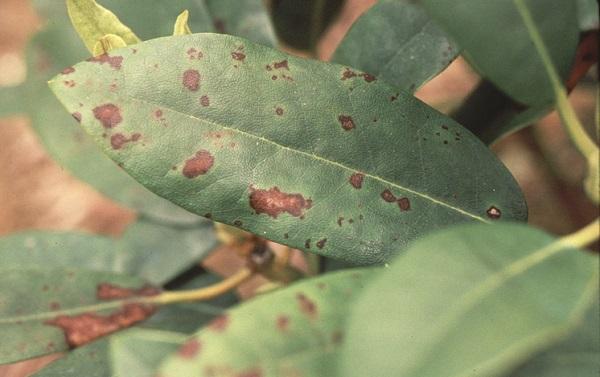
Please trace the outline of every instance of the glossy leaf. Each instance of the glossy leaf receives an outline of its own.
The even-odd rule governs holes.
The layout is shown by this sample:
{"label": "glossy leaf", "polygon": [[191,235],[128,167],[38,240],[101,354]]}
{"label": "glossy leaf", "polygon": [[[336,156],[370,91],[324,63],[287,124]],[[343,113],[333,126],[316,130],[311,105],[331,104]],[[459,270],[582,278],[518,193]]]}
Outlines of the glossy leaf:
{"label": "glossy leaf", "polygon": [[73,232],[53,232],[31,231],[0,238],[0,258],[3,268],[52,268],[56,267],[82,269],[93,271],[118,272],[139,276],[155,284],[165,283],[186,269],[193,263],[199,261],[210,253],[216,247],[216,241],[212,226],[206,222],[201,226],[187,230],[179,230],[143,222],[138,222],[130,227],[121,239],[116,240],[105,237]]}
{"label": "glossy leaf", "polygon": [[514,371],[509,375],[512,377],[562,377],[566,376],[579,377],[596,377],[600,368],[600,315],[600,308],[597,296],[596,302],[588,311],[583,324],[564,341],[536,356]]}
{"label": "glossy leaf", "polygon": [[581,318],[598,293],[598,257],[559,243],[543,232],[521,225],[507,223],[488,227],[473,225],[450,228],[417,241],[363,291],[353,307],[348,326],[348,338],[339,362],[341,376],[433,376],[499,376],[509,371],[533,354],[564,338]]}
{"label": "glossy leaf", "polygon": [[447,67],[457,55],[459,50],[447,37],[445,33],[429,17],[419,4],[406,0],[382,0],[371,8],[356,21],[335,52],[333,61],[368,72],[404,90],[413,92]]}
{"label": "glossy leaf", "polygon": [[343,330],[346,316],[353,299],[372,275],[373,270],[362,269],[331,274],[301,282],[255,299],[227,312],[191,338],[174,354],[163,363],[159,373],[163,376],[203,376],[220,377],[235,375],[273,377],[292,375],[313,376],[334,376],[336,356],[345,337]]}
{"label": "glossy leaf", "polygon": [[[502,219],[525,219],[526,209],[519,189],[507,170],[480,141],[448,118],[412,97],[373,77],[360,74],[344,81],[346,67],[298,58],[235,37],[205,34],[157,39],[137,45],[137,53],[122,49],[111,58],[123,59],[121,70],[87,61],[76,66],[71,74],[57,76],[50,85],[69,111],[81,114],[82,125],[114,160],[149,189],[191,211],[255,233],[281,243],[360,264],[378,263],[387,260],[400,246],[426,232],[452,224],[467,221],[490,222]],[[203,59],[190,59],[189,49],[202,51]],[[65,79],[81,84],[74,87],[64,86]]]}
{"label": "glossy leaf", "polygon": [[128,45],[133,45],[142,42],[130,28],[123,24],[114,13],[98,4],[95,0],[66,0],[69,16],[73,25],[84,42],[89,51],[95,53],[95,49],[96,43],[109,33],[119,37]]}
{"label": "glossy leaf", "polygon": [[[433,19],[437,21],[464,51],[467,58],[479,72],[507,94],[524,105],[543,105],[553,103],[553,93],[542,62],[534,48],[531,39],[519,14],[512,0],[493,1],[453,0],[421,0],[423,4]],[[554,64],[562,77],[567,78],[578,41],[577,11],[575,1],[551,0],[528,0],[527,5],[533,15],[552,58]]]}
{"label": "glossy leaf", "polygon": [[125,288],[141,289],[140,294],[149,294],[156,291],[148,289],[142,280],[124,275],[68,269],[1,269],[0,274],[0,331],[3,335],[3,339],[0,343],[0,363],[8,363],[46,354],[65,351],[70,347],[82,345],[96,338],[140,322],[152,314],[153,310],[149,305],[127,303],[123,300],[107,300],[108,296],[102,295],[100,289],[104,284]]}
{"label": "glossy leaf", "polygon": [[[66,8],[55,0],[35,0],[34,5],[46,22],[43,29],[31,42],[28,49],[28,74],[26,82],[15,88],[0,88],[0,117],[24,112],[30,117],[32,125],[48,151],[59,163],[80,179],[84,180],[109,197],[151,216],[169,221],[189,224],[198,221],[196,217],[147,191],[104,156],[86,134],[80,130],[71,116],[67,114],[47,87],[47,80],[54,74],[79,61],[86,59],[89,55],[70,23]],[[259,0],[235,1],[238,5],[234,9],[232,1],[214,0],[219,3],[219,19],[212,19],[208,6],[211,2],[188,0],[167,1],[159,0],[103,0],[102,4],[113,11],[143,39],[171,35],[173,26],[172,22],[183,9],[189,9],[192,14],[189,25],[195,31],[216,31],[214,23],[226,25],[225,31],[238,32],[265,44],[274,44],[273,30],[268,22],[268,15]],[[228,3],[233,11],[228,13],[223,3]],[[259,29],[253,29],[251,25],[260,25]]]}

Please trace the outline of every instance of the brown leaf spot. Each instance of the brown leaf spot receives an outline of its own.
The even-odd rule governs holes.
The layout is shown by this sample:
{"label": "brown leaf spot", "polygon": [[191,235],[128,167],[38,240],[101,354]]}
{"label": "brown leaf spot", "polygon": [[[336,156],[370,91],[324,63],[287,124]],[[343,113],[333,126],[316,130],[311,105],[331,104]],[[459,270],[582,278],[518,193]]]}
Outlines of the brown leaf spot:
{"label": "brown leaf spot", "polygon": [[283,315],[279,315],[276,322],[276,327],[279,331],[284,332],[288,331],[289,327],[290,320],[288,316]]}
{"label": "brown leaf spot", "polygon": [[327,239],[326,238],[319,240],[316,244],[316,245],[319,249],[323,249],[323,246],[324,248],[326,241],[327,243]]}
{"label": "brown leaf spot", "polygon": [[183,79],[182,82],[184,87],[191,91],[196,91],[199,89],[200,83],[200,75],[198,71],[193,69],[188,69],[190,70],[185,71],[183,75]]}
{"label": "brown leaf spot", "polygon": [[285,69],[289,71],[288,61],[287,59],[279,62],[275,62],[273,63],[273,67],[276,69]]}
{"label": "brown leaf spot", "polygon": [[306,249],[310,249],[311,245],[311,239],[307,239],[306,241],[305,239],[305,245],[304,245]]}
{"label": "brown leaf spot", "polygon": [[195,156],[187,160],[185,164],[182,172],[184,176],[191,179],[207,173],[212,167],[214,163],[214,158],[211,153],[206,150],[199,150],[195,155]]}
{"label": "brown leaf spot", "polygon": [[270,78],[273,80],[277,80],[278,77],[275,75],[274,75]]}
{"label": "brown leaf spot", "polygon": [[177,354],[180,357],[186,359],[190,359],[195,358],[198,354],[201,348],[201,343],[196,339],[191,339],[186,342],[178,349]]}
{"label": "brown leaf spot", "polygon": [[75,71],[74,67],[68,67],[64,69],[63,69],[61,73],[63,75],[67,75],[75,72]]}
{"label": "brown leaf spot", "polygon": [[200,102],[201,106],[206,107],[210,106],[210,99],[207,95],[203,95],[200,99]]}
{"label": "brown leaf spot", "polygon": [[120,69],[122,64],[123,58],[122,56],[112,56],[112,57],[105,53],[105,54],[90,58],[87,60],[88,62],[97,63],[102,65],[106,63],[110,65],[113,69],[118,70]]}
{"label": "brown leaf spot", "polygon": [[356,77],[357,75],[355,72],[348,68],[347,67],[343,73],[342,72],[342,76],[341,80],[347,80]]}
{"label": "brown leaf spot", "polygon": [[340,115],[338,118],[339,121],[341,125],[344,130],[349,131],[355,128],[355,125],[353,120],[352,117],[345,115]]}
{"label": "brown leaf spot", "polygon": [[398,201],[397,201],[399,206],[402,211],[406,211],[410,210],[411,207],[409,199],[405,197],[398,199]]}
{"label": "brown leaf spot", "polygon": [[301,194],[297,193],[288,194],[280,191],[278,187],[273,187],[268,190],[256,189],[252,186],[250,187],[251,193],[249,197],[250,205],[256,212],[258,214],[264,213],[274,218],[285,212],[295,217],[299,217],[303,216],[305,210],[312,208],[312,199],[305,199]]}
{"label": "brown leaf spot", "polygon": [[338,227],[339,225],[341,228],[344,218],[345,217],[340,217],[337,220]]}
{"label": "brown leaf spot", "polygon": [[130,138],[128,138],[124,135],[120,133],[118,133],[111,136],[111,145],[114,150],[118,150],[123,148],[125,144],[138,141],[141,137],[141,134],[137,133],[132,134]]}
{"label": "brown leaf spot", "polygon": [[62,329],[65,335],[66,341],[70,347],[74,348],[88,343],[101,337],[131,326],[146,319],[154,313],[156,309],[152,306],[139,304],[130,303],[125,305],[117,311],[108,315],[101,315],[94,313],[87,313],[71,316],[65,315],[61,315],[45,322],[45,324],[58,327]]}
{"label": "brown leaf spot", "polygon": [[190,60],[194,60],[194,59],[198,60],[204,57],[202,52],[197,50],[194,48],[189,48],[187,52],[188,57]]}
{"label": "brown leaf spot", "polygon": [[212,330],[220,333],[226,330],[228,326],[230,321],[228,316],[224,314],[217,317],[213,320],[211,322],[207,327]]}
{"label": "brown leaf spot", "polygon": [[160,289],[150,285],[145,285],[140,288],[127,288],[112,284],[108,283],[102,283],[97,286],[96,295],[97,299],[102,300],[109,300],[122,299],[134,297],[147,296],[153,296],[158,294],[161,292]]}
{"label": "brown leaf spot", "polygon": [[300,311],[311,319],[313,320],[317,318],[318,315],[317,310],[316,304],[305,295],[301,293],[298,293],[296,297],[299,307]]}
{"label": "brown leaf spot", "polygon": [[363,73],[358,76],[361,76],[364,80],[364,81],[368,83],[372,82],[376,80],[376,78],[375,76],[368,73]]}
{"label": "brown leaf spot", "polygon": [[231,53],[231,57],[235,60],[244,62],[243,61],[245,60],[246,56],[243,52],[239,51],[234,51],[232,52]]}
{"label": "brown leaf spot", "polygon": [[350,176],[349,181],[352,186],[357,189],[361,189],[364,177],[364,174],[360,173],[355,173]]}
{"label": "brown leaf spot", "polygon": [[396,201],[396,197],[394,195],[389,189],[385,189],[381,194],[382,199],[386,201],[387,202],[394,202]]}
{"label": "brown leaf spot", "polygon": [[82,118],[82,114],[79,112],[75,112],[71,114],[74,119],[79,123],[81,123]]}
{"label": "brown leaf spot", "polygon": [[120,108],[113,104],[109,103],[97,107],[93,109],[93,113],[96,119],[100,121],[105,128],[113,128],[122,122],[122,117],[120,112]]}
{"label": "brown leaf spot", "polygon": [[278,116],[282,116],[284,114],[284,110],[280,107],[277,107],[275,111]]}
{"label": "brown leaf spot", "polygon": [[399,95],[400,94],[395,94],[397,95],[394,95],[390,97],[390,101],[392,102],[396,100],[397,100],[397,99]]}
{"label": "brown leaf spot", "polygon": [[486,212],[489,218],[493,219],[495,220],[500,218],[501,216],[501,211],[497,208],[495,206],[491,206]]}

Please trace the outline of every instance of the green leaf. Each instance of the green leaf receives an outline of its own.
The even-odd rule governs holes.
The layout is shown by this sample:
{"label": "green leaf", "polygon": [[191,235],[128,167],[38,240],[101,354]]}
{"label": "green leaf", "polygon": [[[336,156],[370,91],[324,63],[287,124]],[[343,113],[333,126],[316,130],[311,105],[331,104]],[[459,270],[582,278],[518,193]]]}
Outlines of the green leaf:
{"label": "green leaf", "polygon": [[123,24],[115,14],[100,5],[94,0],[67,0],[67,8],[72,23],[81,38],[90,52],[95,53],[95,44],[108,34],[112,34],[121,38],[128,45],[133,45],[142,41],[134,34],[130,28]]}
{"label": "green leaf", "polygon": [[586,31],[600,28],[599,27],[599,8],[597,0],[577,0],[577,5],[579,25],[581,31]]}
{"label": "green leaf", "polygon": [[122,48],[127,46],[126,42],[120,37],[116,35],[112,34],[107,34],[98,40],[94,46],[93,51],[93,55],[97,56],[105,54],[115,49]]}
{"label": "green leaf", "polygon": [[[196,217],[151,193],[132,179],[103,155],[95,144],[77,125],[70,115],[66,113],[47,87],[47,82],[52,75],[77,62],[90,57],[70,23],[66,8],[57,4],[56,0],[35,0],[36,9],[46,20],[45,27],[30,44],[28,50],[28,71],[27,82],[16,88],[0,88],[0,117],[18,113],[27,113],[31,119],[32,125],[49,153],[63,166],[77,177],[87,182],[106,195],[154,218],[189,224],[198,221]],[[227,9],[219,7],[221,18],[213,20],[205,3],[193,0],[181,0],[177,2],[158,0],[103,0],[102,4],[113,10],[143,38],[152,38],[172,34],[172,25],[166,20],[173,20],[185,7],[191,11],[190,27],[196,31],[214,31],[213,21],[227,25],[226,31],[245,33],[249,37],[255,38],[262,43],[274,43],[273,34],[266,11],[259,0],[245,1],[228,14]],[[260,24],[260,28],[253,30],[252,25]],[[232,1],[226,2],[233,8]]]}
{"label": "green leaf", "polygon": [[584,323],[564,341],[531,359],[510,374],[511,377],[562,377],[566,376],[587,377],[596,377],[600,368],[600,329],[600,306],[597,296],[596,301],[590,310],[588,310]]}
{"label": "green leaf", "polygon": [[[111,376],[110,365],[110,361],[108,352],[109,348],[109,338],[102,338],[87,345],[74,349],[61,358],[49,364],[32,376],[37,377],[83,377],[104,377]],[[125,333],[130,330],[126,330],[122,332]]]}
{"label": "green leaf", "polygon": [[[512,0],[493,1],[453,0],[422,0],[421,2],[430,14],[462,48],[467,58],[478,71],[511,97],[525,105],[543,105],[553,103],[553,92],[541,60],[533,47],[532,41],[520,16]],[[575,1],[551,0],[528,0],[527,4],[534,17],[550,53],[553,62],[563,79],[568,75],[577,46],[579,30],[577,22],[577,11]]]}
{"label": "green leaf", "polygon": [[168,281],[196,262],[208,255],[216,246],[216,239],[211,225],[206,221],[203,226],[186,230],[179,230],[144,222],[138,222],[130,227],[121,239],[117,240],[105,237],[73,232],[53,232],[31,231],[0,238],[0,258],[3,268],[52,268],[56,267],[82,269],[93,271],[116,272],[139,276],[155,284],[162,284]]}
{"label": "green leaf", "polygon": [[164,361],[160,369],[160,376],[209,376],[216,377],[236,375],[284,376],[291,375],[314,376],[333,376],[336,356],[345,337],[343,330],[347,312],[353,299],[372,275],[373,270],[362,269],[331,274],[301,282],[255,299],[229,311],[192,337],[177,352]]}
{"label": "green leaf", "polygon": [[417,241],[391,265],[390,269],[372,281],[359,297],[350,314],[347,342],[340,360],[342,376],[401,376],[408,377],[499,376],[517,366],[531,355],[549,346],[567,335],[569,330],[579,321],[598,293],[598,256],[585,253],[540,231],[522,225],[506,223],[488,227],[475,224],[447,229]]}
{"label": "green leaf", "polygon": [[153,308],[143,304],[128,303],[124,300],[106,300],[107,296],[101,294],[100,288],[106,284],[119,287],[141,289],[140,294],[148,294],[152,292],[141,279],[117,274],[67,269],[49,269],[45,270],[28,268],[8,269],[0,270],[0,331],[3,335],[3,339],[0,343],[0,363],[8,363],[46,354],[64,351],[71,347],[82,345],[97,338],[140,322],[152,314]]}
{"label": "green leaf", "polygon": [[189,15],[189,11],[185,10],[178,16],[174,27],[173,35],[183,35],[192,34],[192,32],[188,24]]}
{"label": "green leaf", "polygon": [[375,75],[379,78],[385,80],[401,89],[413,92],[448,66],[458,54],[459,50],[440,28],[431,20],[421,6],[408,0],[381,0],[356,21],[337,49],[332,61],[357,68]]}
{"label": "green leaf", "polygon": [[[206,34],[156,39],[136,46],[137,52],[122,49],[110,58],[122,59],[121,70],[89,61],[77,65],[72,73],[56,77],[50,85],[70,112],[80,112],[83,126],[112,158],[149,189],[191,211],[255,233],[281,243],[360,264],[384,262],[407,242],[429,231],[458,222],[492,222],[499,218],[524,220],[527,211],[520,190],[507,170],[479,140],[448,118],[409,95],[369,76],[344,80],[344,66],[297,58],[236,37]],[[203,59],[190,59],[187,52],[192,48],[203,52]],[[69,88],[62,83],[66,78],[80,84]]]}

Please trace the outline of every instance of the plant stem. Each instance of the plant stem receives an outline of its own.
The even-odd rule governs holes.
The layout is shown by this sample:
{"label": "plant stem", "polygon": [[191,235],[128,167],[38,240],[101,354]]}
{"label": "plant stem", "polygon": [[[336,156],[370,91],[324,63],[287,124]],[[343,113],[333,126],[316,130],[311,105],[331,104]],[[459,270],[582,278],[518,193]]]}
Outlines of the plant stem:
{"label": "plant stem", "polygon": [[550,80],[555,97],[556,105],[561,118],[571,138],[576,146],[583,155],[587,157],[592,155],[598,148],[579,121],[574,110],[568,101],[566,91],[561,82],[550,57],[542,38],[529,10],[522,0],[513,0],[514,3],[529,33],[544,66]]}
{"label": "plant stem", "polygon": [[235,274],[216,284],[198,289],[182,291],[166,292],[143,300],[144,303],[162,305],[172,304],[180,302],[201,301],[208,300],[219,296],[237,287],[254,275],[254,271],[247,268],[243,268]]}
{"label": "plant stem", "polygon": [[564,246],[583,247],[599,239],[600,237],[600,218],[597,218],[596,220],[584,227],[575,232],[563,237],[556,242]]}

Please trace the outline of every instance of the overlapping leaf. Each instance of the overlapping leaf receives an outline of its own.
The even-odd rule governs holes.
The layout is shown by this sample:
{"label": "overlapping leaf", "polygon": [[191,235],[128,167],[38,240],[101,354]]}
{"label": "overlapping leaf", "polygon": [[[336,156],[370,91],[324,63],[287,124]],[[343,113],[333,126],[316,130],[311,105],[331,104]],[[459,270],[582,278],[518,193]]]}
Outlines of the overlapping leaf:
{"label": "overlapping leaf", "polygon": [[384,0],[379,2],[357,20],[336,50],[333,61],[366,71],[404,90],[413,92],[444,69],[458,54],[459,50],[440,28],[434,23],[420,5],[408,0]]}
{"label": "overlapping leaf", "polygon": [[[483,144],[453,121],[379,79],[360,72],[349,78],[344,66],[296,58],[240,38],[210,34],[194,35],[159,39],[136,45],[136,50],[119,50],[108,58],[123,60],[120,69],[96,62],[84,62],[52,80],[51,88],[107,153],[129,173],[154,192],[195,213],[260,234],[278,242],[360,264],[386,261],[401,245],[433,229],[464,221],[491,222],[501,219],[525,219],[526,210],[521,193],[510,174]],[[201,59],[189,52],[202,51]],[[73,87],[64,84],[65,80],[76,82]]]}
{"label": "overlapping leaf", "polygon": [[566,336],[571,328],[579,321],[598,294],[598,256],[587,254],[534,229],[515,224],[499,224],[492,227],[472,225],[448,229],[417,241],[363,291],[353,307],[348,328],[348,337],[340,363],[342,376],[432,376],[498,376],[508,372],[532,355]]}
{"label": "overlapping leaf", "polygon": [[351,303],[374,272],[368,269],[359,270],[340,272],[309,280],[255,299],[227,312],[191,338],[173,355],[164,362],[159,373],[163,376],[200,376],[223,377],[233,375],[275,377],[291,375],[314,376],[333,376],[335,371],[335,359],[345,338],[344,322]]}

